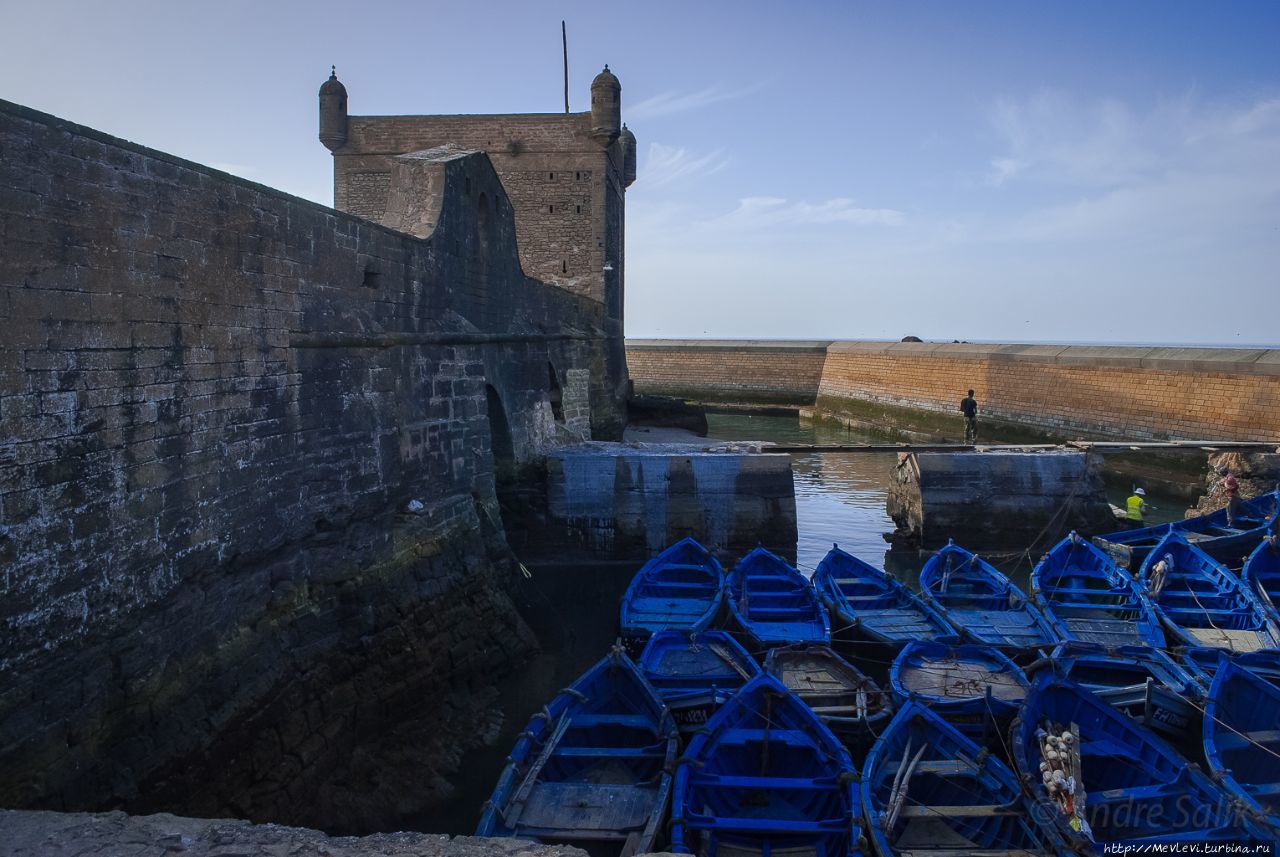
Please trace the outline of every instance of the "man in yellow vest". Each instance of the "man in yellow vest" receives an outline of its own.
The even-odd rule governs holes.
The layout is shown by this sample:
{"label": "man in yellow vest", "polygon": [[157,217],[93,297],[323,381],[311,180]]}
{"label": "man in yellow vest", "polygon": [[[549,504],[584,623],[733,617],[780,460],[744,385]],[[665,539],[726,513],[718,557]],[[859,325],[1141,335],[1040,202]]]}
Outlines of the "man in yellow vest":
{"label": "man in yellow vest", "polygon": [[1127,499],[1126,522],[1130,528],[1141,528],[1144,524],[1144,513],[1155,509],[1144,501],[1145,493],[1144,488],[1138,487],[1131,496]]}

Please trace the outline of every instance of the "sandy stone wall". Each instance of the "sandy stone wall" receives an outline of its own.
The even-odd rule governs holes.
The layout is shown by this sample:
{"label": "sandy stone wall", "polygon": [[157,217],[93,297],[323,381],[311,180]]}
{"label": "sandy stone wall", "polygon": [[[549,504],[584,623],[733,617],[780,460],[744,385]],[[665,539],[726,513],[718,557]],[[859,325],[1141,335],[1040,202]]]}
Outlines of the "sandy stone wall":
{"label": "sandy stone wall", "polygon": [[993,345],[861,342],[657,341],[628,341],[628,358],[637,392],[673,395],[704,401],[803,402],[828,413],[867,416],[868,403],[954,416],[967,389],[974,388],[983,416],[1036,427],[1059,435],[1154,439],[1280,440],[1280,350],[1087,346]]}
{"label": "sandy stone wall", "polygon": [[826,356],[827,341],[642,340],[628,339],[626,344],[629,369],[637,394],[663,395],[709,402],[759,403],[810,405],[815,401]]}
{"label": "sandy stone wall", "polygon": [[510,202],[484,154],[444,153],[430,162],[440,218],[427,238],[417,238],[9,103],[0,101],[0,720],[0,807],[173,809],[347,827],[392,823],[430,799],[469,742],[480,740],[488,687],[533,643],[505,593],[512,567],[498,517],[494,472],[532,462],[549,446],[590,433],[593,368],[605,360],[598,304],[523,276],[516,252]]}
{"label": "sandy stone wall", "polygon": [[1130,439],[1280,440],[1280,352],[1258,350],[1084,346],[1041,346],[836,342],[829,349],[818,393],[820,407],[839,412],[842,400],[863,400],[954,414],[967,389],[974,388],[982,414],[1038,427],[1066,435],[1119,436]]}

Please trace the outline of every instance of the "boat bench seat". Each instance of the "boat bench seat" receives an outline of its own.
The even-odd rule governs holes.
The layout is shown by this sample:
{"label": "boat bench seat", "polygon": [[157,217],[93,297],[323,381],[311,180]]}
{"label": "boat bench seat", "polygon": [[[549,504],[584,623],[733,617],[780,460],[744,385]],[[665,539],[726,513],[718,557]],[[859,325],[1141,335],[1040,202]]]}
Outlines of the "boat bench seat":
{"label": "boat bench seat", "polygon": [[690,786],[700,788],[750,789],[801,791],[828,791],[839,788],[834,777],[807,778],[736,776],[724,776],[699,772],[690,777]]}
{"label": "boat bench seat", "polygon": [[1267,797],[1280,796],[1280,783],[1267,783],[1263,784],[1241,784],[1244,789],[1251,795],[1255,797]]}
{"label": "boat bench seat", "polygon": [[1202,615],[1231,617],[1245,615],[1250,615],[1240,610],[1216,609],[1205,609],[1197,607],[1179,607],[1162,605],[1165,612],[1169,613]]}
{"label": "boat bench seat", "polygon": [[[977,767],[974,762],[964,759],[948,760],[921,761],[917,762],[913,770],[913,774],[929,773],[945,775],[950,774],[964,774],[977,771]],[[895,773],[900,769],[901,765],[890,768],[886,767],[886,772]]]}
{"label": "boat bench seat", "polygon": [[1280,743],[1280,730],[1260,730],[1245,732],[1243,735],[1224,729],[1215,736],[1215,740],[1221,749],[1239,749],[1245,747]]}
{"label": "boat bench seat", "polygon": [[665,741],[662,745],[646,747],[596,747],[566,746],[562,744],[556,748],[555,755],[561,757],[591,758],[600,757],[638,759],[647,758],[661,758],[665,756]]}
{"label": "boat bench seat", "polygon": [[1020,807],[1008,805],[960,805],[952,806],[930,805],[912,805],[908,804],[902,806],[899,814],[899,818],[978,817],[1005,816],[1019,816],[1025,813]]}
{"label": "boat bench seat", "polygon": [[847,817],[815,821],[803,820],[791,820],[749,817],[719,816],[704,815],[700,813],[688,813],[684,822],[691,828],[747,833],[810,834],[838,833],[848,829],[849,822]]}
{"label": "boat bench seat", "polygon": [[720,737],[720,744],[743,744],[767,741],[795,746],[807,746],[816,747],[815,741],[807,735],[786,729],[734,728],[725,731]]}
{"label": "boat bench seat", "polygon": [[1132,591],[1127,587],[1107,589],[1093,587],[1057,586],[1048,585],[1042,588],[1042,594],[1047,596],[1070,595],[1087,595],[1132,597]]}
{"label": "boat bench seat", "polygon": [[[751,604],[746,611],[750,616],[761,615],[794,614],[800,612],[797,605],[772,607],[762,606]],[[805,621],[801,619],[798,621]]]}
{"label": "boat bench seat", "polygon": [[717,587],[712,581],[673,581],[659,580],[642,583],[640,589],[644,590],[657,589],[705,590],[710,592],[716,591]]}
{"label": "boat bench seat", "polygon": [[654,732],[656,738],[656,724],[654,720],[643,715],[631,714],[576,714],[571,716],[570,726],[574,728],[590,727],[600,725],[613,725],[626,726],[647,729]]}

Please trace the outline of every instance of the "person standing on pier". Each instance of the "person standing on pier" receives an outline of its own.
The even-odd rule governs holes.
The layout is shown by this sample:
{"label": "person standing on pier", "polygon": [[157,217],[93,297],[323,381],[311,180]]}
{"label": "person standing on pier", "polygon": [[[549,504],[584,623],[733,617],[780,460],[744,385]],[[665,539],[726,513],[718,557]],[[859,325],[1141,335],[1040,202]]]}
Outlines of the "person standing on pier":
{"label": "person standing on pier", "polygon": [[965,444],[972,444],[976,442],[977,423],[976,419],[978,410],[977,403],[974,397],[974,390],[969,388],[967,397],[960,402],[960,409],[964,417],[965,433]]}

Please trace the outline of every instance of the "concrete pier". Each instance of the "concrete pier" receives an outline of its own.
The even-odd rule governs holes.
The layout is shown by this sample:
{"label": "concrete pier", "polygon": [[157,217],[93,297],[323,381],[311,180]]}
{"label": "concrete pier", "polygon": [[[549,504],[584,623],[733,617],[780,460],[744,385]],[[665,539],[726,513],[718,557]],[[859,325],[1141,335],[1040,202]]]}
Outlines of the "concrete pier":
{"label": "concrete pier", "polygon": [[894,471],[894,485],[887,500],[887,510],[897,526],[895,541],[931,548],[945,545],[949,537],[969,548],[1042,551],[1073,528],[1083,533],[1100,532],[1113,527],[1115,522],[1104,493],[1101,455],[1065,450],[1038,450],[1030,452],[902,453]]}
{"label": "concrete pier", "polygon": [[547,528],[542,539],[590,557],[614,559],[650,557],[684,536],[695,538],[711,550],[737,557],[759,544],[793,560],[797,535],[795,502],[790,455],[753,452],[748,445],[734,444],[709,449],[675,444],[645,445],[585,444],[553,452],[547,459]]}

